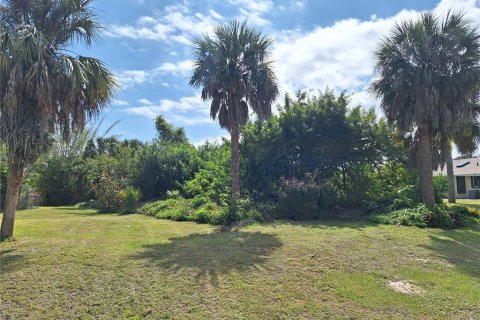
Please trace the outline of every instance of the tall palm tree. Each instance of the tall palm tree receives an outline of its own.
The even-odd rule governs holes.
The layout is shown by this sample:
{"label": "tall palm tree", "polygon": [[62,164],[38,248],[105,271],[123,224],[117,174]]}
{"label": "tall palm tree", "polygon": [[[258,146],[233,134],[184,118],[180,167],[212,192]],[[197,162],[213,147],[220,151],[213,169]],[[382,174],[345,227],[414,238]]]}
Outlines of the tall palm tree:
{"label": "tall palm tree", "polygon": [[202,88],[201,99],[206,100],[212,99],[210,113],[214,120],[218,119],[220,126],[227,129],[231,135],[231,146],[232,158],[231,162],[232,192],[235,199],[240,193],[239,168],[239,129],[248,122],[249,108],[261,119],[269,117],[271,113],[271,106],[278,93],[278,88],[276,78],[272,69],[272,61],[269,60],[270,50],[273,40],[255,29],[249,28],[245,22],[233,21],[225,25],[216,26],[213,37],[206,35],[195,39],[195,64],[193,74],[190,81],[190,85]]}
{"label": "tall palm tree", "polygon": [[432,164],[432,138],[439,132],[452,130],[473,117],[472,102],[476,100],[480,83],[480,34],[462,14],[449,12],[442,20],[432,13],[422,13],[418,19],[396,24],[391,33],[380,44],[376,52],[376,72],[380,77],[371,83],[370,91],[381,101],[381,106],[390,122],[395,122],[402,133],[413,133],[418,141],[418,152],[417,157],[423,203],[430,205],[434,204],[434,198]]}
{"label": "tall palm tree", "polygon": [[3,219],[0,234],[1,239],[13,236],[14,220],[20,185],[23,179],[25,166],[33,162],[49,148],[54,131],[59,129],[66,138],[73,129],[84,127],[86,119],[97,115],[107,104],[112,95],[115,84],[115,79],[102,62],[96,59],[77,55],[70,50],[72,44],[79,43],[89,46],[98,38],[101,28],[90,6],[92,0],[5,0],[0,2],[0,138],[8,147],[9,169]]}

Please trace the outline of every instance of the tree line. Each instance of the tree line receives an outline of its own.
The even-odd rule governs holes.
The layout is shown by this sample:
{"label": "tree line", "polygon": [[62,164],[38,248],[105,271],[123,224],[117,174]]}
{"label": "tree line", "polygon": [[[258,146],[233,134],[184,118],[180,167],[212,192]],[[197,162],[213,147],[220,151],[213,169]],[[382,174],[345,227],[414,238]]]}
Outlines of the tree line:
{"label": "tree line", "polygon": [[[153,142],[121,141],[116,138],[91,138],[73,155],[81,173],[66,174],[64,179],[74,179],[57,184],[56,192],[73,187],[68,193],[71,201],[94,200],[101,210],[132,210],[137,200],[167,199],[182,200],[183,218],[194,212],[204,220],[210,209],[229,221],[242,210],[242,194],[258,203],[276,202],[275,212],[287,212],[291,209],[278,207],[304,199],[308,205],[301,210],[310,215],[336,204],[359,205],[372,199],[390,199],[391,204],[416,201],[416,196],[431,209],[436,202],[432,168],[438,163],[446,162],[451,173],[451,141],[475,141],[474,130],[463,130],[476,127],[478,93],[480,80],[480,34],[463,14],[448,12],[443,19],[427,12],[414,19],[397,23],[380,43],[375,53],[376,75],[369,91],[378,98],[387,120],[377,119],[374,112],[347,108],[349,97],[326,90],[316,95],[300,91],[295,98],[286,97],[278,115],[272,116],[272,105],[279,94],[271,54],[272,38],[242,22],[233,21],[216,27],[213,33],[194,40],[194,68],[189,84],[201,89],[201,98],[211,102],[211,117],[230,132],[231,139],[218,146],[208,144],[196,150],[186,139],[183,129],[173,127],[160,116],[156,122],[158,137]],[[63,165],[59,145],[77,135],[83,135],[86,121],[96,116],[108,103],[117,85],[111,72],[98,59],[71,54],[70,47],[73,40],[90,46],[98,36],[101,27],[89,0],[50,1],[27,1],[9,0],[0,5],[0,138],[5,145],[8,162],[7,188],[1,231],[2,239],[12,236],[19,191],[29,167],[36,175],[36,187],[44,189],[60,180],[54,167]],[[408,184],[420,188],[404,199],[395,192],[384,198],[380,196],[395,190],[394,185],[384,184],[400,177],[413,182],[419,176],[418,183]],[[42,200],[53,204],[55,195],[42,190]],[[212,169],[225,170],[227,156],[231,174],[212,173]],[[406,165],[409,152],[413,171],[407,171]],[[245,205],[254,217],[259,209]],[[249,121],[250,112],[256,113],[257,121]],[[214,211],[215,206],[228,209]]]}

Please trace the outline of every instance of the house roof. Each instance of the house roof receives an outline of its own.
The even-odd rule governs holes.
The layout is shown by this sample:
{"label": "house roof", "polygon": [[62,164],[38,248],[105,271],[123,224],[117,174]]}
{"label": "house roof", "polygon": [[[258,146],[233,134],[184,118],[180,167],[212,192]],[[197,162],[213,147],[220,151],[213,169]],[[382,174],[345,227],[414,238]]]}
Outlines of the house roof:
{"label": "house roof", "polygon": [[[480,157],[476,157],[472,158],[460,159],[453,160],[454,174],[456,176],[475,176],[480,175]],[[439,168],[434,171],[434,175],[447,175],[446,164],[443,168]]]}

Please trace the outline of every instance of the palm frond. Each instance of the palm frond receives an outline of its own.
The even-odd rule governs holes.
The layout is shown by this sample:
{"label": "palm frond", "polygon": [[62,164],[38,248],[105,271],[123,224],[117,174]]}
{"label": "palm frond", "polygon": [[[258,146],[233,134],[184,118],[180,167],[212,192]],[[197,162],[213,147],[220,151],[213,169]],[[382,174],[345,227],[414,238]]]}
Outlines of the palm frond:
{"label": "palm frond", "polygon": [[224,25],[215,26],[213,37],[206,35],[197,38],[194,42],[195,47],[194,54],[195,60],[193,73],[189,83],[195,87],[202,87],[202,100],[212,100],[210,114],[213,119],[219,121],[220,126],[229,129],[234,122],[241,126],[248,122],[248,111],[249,107],[262,119],[268,117],[271,113],[271,106],[278,93],[277,81],[273,71],[272,62],[268,60],[273,39],[252,28],[248,27],[246,21],[241,22],[234,20]]}
{"label": "palm frond", "polygon": [[93,58],[69,55],[65,49],[76,40],[89,45],[98,37],[101,27],[96,21],[95,13],[91,8],[92,0],[7,0],[0,5],[0,138],[6,142],[14,157],[29,162],[46,150],[51,143],[53,133],[60,129],[65,139],[73,131],[83,128],[87,120],[98,115],[101,110],[106,106],[117,85],[112,74],[102,62]]}

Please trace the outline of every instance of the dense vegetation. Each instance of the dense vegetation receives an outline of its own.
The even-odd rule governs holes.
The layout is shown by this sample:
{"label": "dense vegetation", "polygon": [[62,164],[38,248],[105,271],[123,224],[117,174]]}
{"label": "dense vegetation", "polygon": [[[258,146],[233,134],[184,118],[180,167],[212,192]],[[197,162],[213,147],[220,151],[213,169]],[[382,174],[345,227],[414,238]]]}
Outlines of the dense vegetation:
{"label": "dense vegetation", "polygon": [[[396,26],[379,45],[375,58],[377,76],[369,89],[380,101],[385,118],[365,106],[351,106],[348,93],[335,91],[298,91],[295,96],[287,95],[272,111],[279,90],[270,55],[273,39],[237,20],[214,28],[213,33],[194,40],[194,68],[189,84],[201,90],[201,99],[210,102],[210,115],[232,138],[195,147],[188,139],[183,128],[176,127],[159,114],[155,120],[156,138],[146,142],[98,132],[101,123],[89,123],[111,100],[117,81],[101,61],[71,53],[73,43],[89,45],[97,40],[101,27],[89,0],[0,0],[0,175],[2,218],[0,237],[0,318],[116,318],[120,319],[303,318],[478,318],[480,204],[464,202],[468,206],[444,204],[445,195],[454,203],[452,143],[458,144],[460,152],[473,153],[480,143],[480,33],[460,14],[449,12],[442,20],[430,12]],[[12,238],[16,210],[40,206],[50,206],[19,212],[17,228],[21,241]],[[432,169],[446,163],[448,176],[433,176]],[[188,222],[160,221],[151,217]]]}
{"label": "dense vegetation", "polygon": [[[85,60],[83,65],[95,69],[80,87],[69,91],[89,99],[78,102],[78,110],[65,109],[67,118],[36,119],[49,125],[31,145],[43,146],[41,152],[34,148],[17,157],[14,153],[29,145],[8,145],[2,153],[8,160],[8,174],[22,173],[19,177],[8,177],[5,222],[9,233],[13,227],[12,195],[19,181],[24,181],[19,198],[19,208],[29,208],[39,198],[42,204],[52,206],[77,204],[104,212],[141,213],[161,218],[230,225],[239,221],[247,222],[283,218],[298,220],[345,216],[356,218],[364,214],[380,215],[372,219],[384,223],[450,228],[473,222],[479,217],[470,210],[443,204],[443,198],[452,187],[445,177],[432,177],[433,166],[445,163],[447,151],[451,156],[451,140],[461,135],[459,127],[476,128],[476,101],[480,85],[480,42],[476,31],[461,14],[450,13],[442,21],[428,12],[415,20],[397,25],[379,46],[376,56],[378,79],[372,82],[371,90],[380,100],[386,118],[378,117],[373,109],[368,110],[363,106],[349,106],[349,96],[345,92],[323,91],[299,91],[293,98],[287,94],[273,115],[270,108],[278,93],[277,83],[269,58],[272,39],[258,31],[236,21],[216,27],[213,35],[195,39],[195,65],[189,85],[202,88],[202,100],[211,100],[211,117],[231,133],[231,141],[194,147],[188,140],[183,129],[174,127],[160,115],[154,120],[158,136],[150,142],[122,139],[118,136],[98,135],[98,128],[83,129],[85,118],[95,115],[108,100],[115,84],[109,72],[96,60]],[[67,0],[48,10],[64,10],[67,16],[80,10],[88,21],[92,17],[88,1],[80,1],[81,7],[69,8]],[[82,31],[68,30],[67,36],[90,42],[95,29]],[[31,25],[43,27],[33,2],[19,9],[29,12],[33,10]],[[476,147],[477,137],[468,136],[469,151]],[[12,31],[17,22],[4,25],[5,35]],[[76,71],[74,58],[64,57]],[[64,103],[65,97],[59,93],[58,104]],[[74,78],[75,72],[67,68],[67,74]],[[249,120],[249,109],[257,116]],[[11,106],[17,112],[23,112],[21,108]],[[35,103],[48,107],[42,100]],[[4,14],[14,10],[6,7]],[[44,80],[54,83],[58,78]]]}
{"label": "dense vegetation", "polygon": [[336,94],[328,89],[323,92],[300,92],[294,97],[285,96],[283,104],[277,106],[278,112],[267,120],[258,119],[247,123],[241,130],[242,141],[240,145],[242,198],[232,200],[230,173],[231,148],[228,140],[216,144],[206,143],[196,148],[188,141],[182,128],[175,128],[160,116],[156,119],[157,138],[149,142],[121,139],[115,136],[99,135],[96,128],[76,132],[67,140],[57,139],[50,152],[29,169],[22,197],[28,199],[33,189],[40,194],[42,204],[52,206],[76,204],[96,208],[102,212],[135,212],[139,204],[138,212],[160,218],[216,224],[230,224],[236,221],[259,221],[283,218],[299,220],[351,215],[373,214],[377,222],[397,224],[450,228],[474,221],[476,215],[469,211],[447,206],[441,203],[448,190],[448,183],[445,177],[436,177],[435,183],[437,207],[433,208],[421,206],[418,175],[410,168],[408,158],[408,142],[384,118],[378,117],[373,109],[367,110],[360,106],[349,109],[349,97],[344,93]]}

